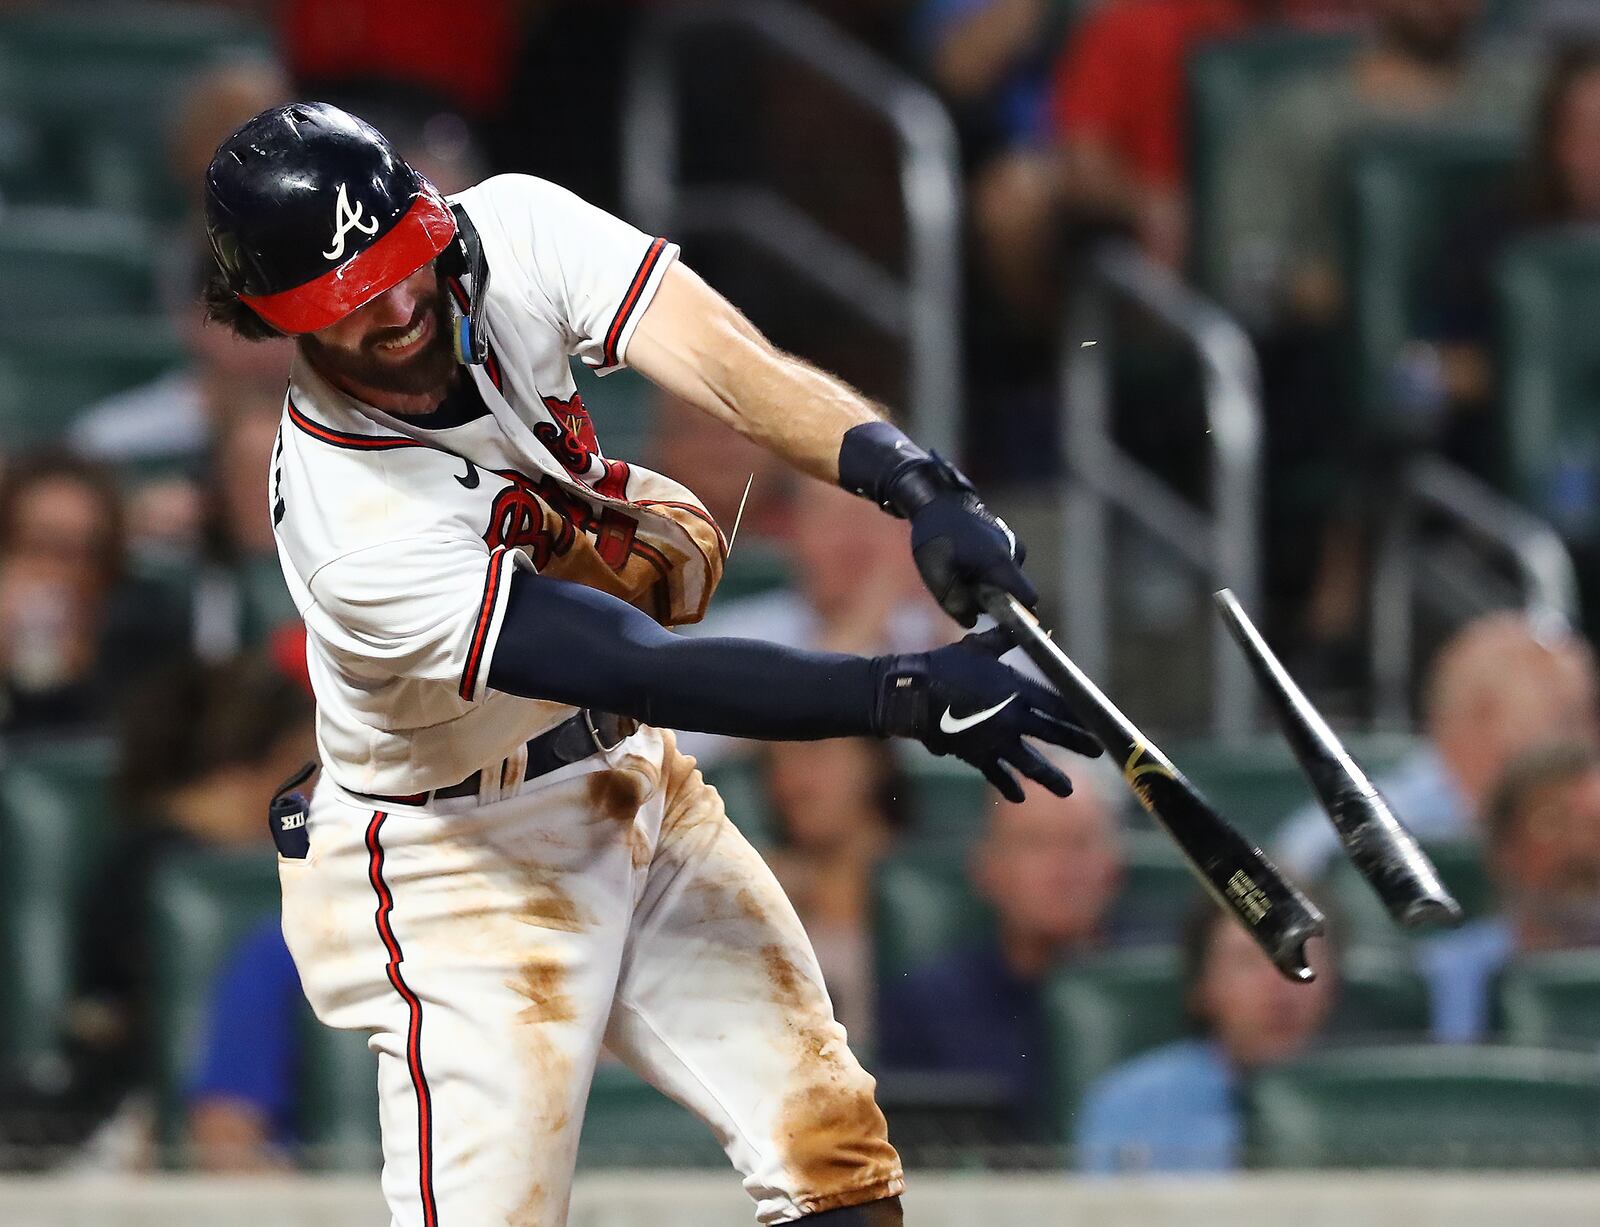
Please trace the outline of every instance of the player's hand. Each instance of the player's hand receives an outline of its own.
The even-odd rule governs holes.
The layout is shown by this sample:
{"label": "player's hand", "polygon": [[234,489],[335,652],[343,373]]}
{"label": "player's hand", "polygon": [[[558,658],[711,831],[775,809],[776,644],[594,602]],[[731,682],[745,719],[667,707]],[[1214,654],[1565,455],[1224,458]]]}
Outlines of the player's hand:
{"label": "player's hand", "polygon": [[1020,569],[1027,553],[1010,528],[986,507],[966,476],[936,454],[903,485],[917,484],[920,504],[910,514],[913,557],[923,580],[943,609],[962,626],[973,627],[981,610],[976,593],[982,585],[991,585],[1010,593],[1030,609],[1038,605],[1038,592]]}
{"label": "player's hand", "polygon": [[1071,795],[1072,781],[1024,740],[1028,736],[1093,758],[1103,751],[1093,736],[1073,722],[1062,696],[1003,664],[998,658],[1012,646],[1004,631],[997,628],[929,653],[881,657],[875,728],[880,735],[908,737],[921,741],[936,755],[952,754],[977,767],[1008,801],[1022,802],[1023,792],[1014,770],[1062,796]]}

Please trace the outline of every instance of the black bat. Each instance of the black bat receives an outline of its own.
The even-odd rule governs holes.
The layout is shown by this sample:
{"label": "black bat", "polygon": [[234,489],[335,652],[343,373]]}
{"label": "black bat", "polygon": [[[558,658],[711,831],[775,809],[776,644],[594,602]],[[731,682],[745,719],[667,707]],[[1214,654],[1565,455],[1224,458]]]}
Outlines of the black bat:
{"label": "black bat", "polygon": [[1230,591],[1223,588],[1214,598],[1227,626],[1245,654],[1302,769],[1331,820],[1354,866],[1370,883],[1394,920],[1407,928],[1433,923],[1456,924],[1462,919],[1462,910],[1441,880],[1435,867],[1281,664]]}
{"label": "black bat", "polygon": [[981,592],[982,605],[1066,698],[1080,723],[1090,730],[1121,765],[1122,776],[1144,808],[1175,842],[1194,873],[1216,901],[1235,916],[1287,978],[1305,983],[1315,978],[1304,953],[1307,940],[1324,932],[1324,918],[1317,908],[1270,863],[1262,852],[1220,817],[1169,759],[1125,717],[1054,641],[1035,616],[1008,594],[988,587]]}

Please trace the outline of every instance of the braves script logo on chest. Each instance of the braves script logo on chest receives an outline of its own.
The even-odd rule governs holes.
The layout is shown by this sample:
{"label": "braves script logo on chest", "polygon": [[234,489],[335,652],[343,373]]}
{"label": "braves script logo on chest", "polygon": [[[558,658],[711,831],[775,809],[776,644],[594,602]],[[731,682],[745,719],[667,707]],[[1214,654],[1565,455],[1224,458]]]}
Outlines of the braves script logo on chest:
{"label": "braves script logo on chest", "polygon": [[[535,435],[566,470],[606,497],[625,498],[629,469],[625,462],[609,460],[600,457],[598,443],[592,421],[580,395],[575,393],[569,400],[542,396],[542,402],[555,421],[537,423],[533,428]],[[590,472],[597,459],[601,470],[597,475]]]}
{"label": "braves script logo on chest", "polygon": [[327,260],[338,260],[343,258],[347,236],[352,230],[369,237],[376,233],[379,223],[375,217],[363,223],[364,204],[358,200],[353,209],[349,202],[346,184],[340,183],[338,190],[335,211],[335,230],[332,246],[322,253]]}
{"label": "braves script logo on chest", "polygon": [[612,570],[620,570],[630,556],[637,530],[637,522],[611,507],[599,511],[546,474],[536,481],[510,469],[494,471],[509,483],[494,499],[484,540],[491,550],[501,547],[525,549],[535,569],[542,569],[553,558],[569,553],[579,533],[595,535],[597,553]]}

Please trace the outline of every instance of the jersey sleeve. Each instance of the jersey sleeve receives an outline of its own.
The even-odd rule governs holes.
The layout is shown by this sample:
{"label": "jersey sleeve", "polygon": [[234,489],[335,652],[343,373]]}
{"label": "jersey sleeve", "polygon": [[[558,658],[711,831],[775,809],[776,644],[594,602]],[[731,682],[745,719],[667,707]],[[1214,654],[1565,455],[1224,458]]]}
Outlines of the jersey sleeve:
{"label": "jersey sleeve", "polygon": [[504,174],[485,183],[486,198],[498,214],[510,246],[531,279],[535,309],[546,307],[564,332],[569,353],[604,375],[625,365],[629,341],[679,249],[665,239],[652,237],[557,185],[529,176]]}
{"label": "jersey sleeve", "polygon": [[346,652],[373,663],[385,674],[418,680],[451,682],[464,702],[480,702],[487,687],[488,665],[503,622],[516,556],[502,548],[490,550],[483,541],[425,535],[394,541],[348,553],[320,568],[308,584],[317,611]]}

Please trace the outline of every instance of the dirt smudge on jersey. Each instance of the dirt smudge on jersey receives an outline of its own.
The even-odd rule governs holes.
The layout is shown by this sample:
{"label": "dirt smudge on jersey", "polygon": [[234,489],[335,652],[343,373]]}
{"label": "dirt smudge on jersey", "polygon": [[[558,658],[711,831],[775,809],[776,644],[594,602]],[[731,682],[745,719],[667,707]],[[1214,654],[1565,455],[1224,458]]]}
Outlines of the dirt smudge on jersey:
{"label": "dirt smudge on jersey", "polygon": [[629,757],[622,766],[599,771],[588,777],[587,802],[594,821],[614,823],[625,831],[632,863],[637,869],[648,865],[653,855],[649,837],[638,821],[639,811],[655,788],[657,781],[653,765],[636,757]]}
{"label": "dirt smudge on jersey", "polygon": [[782,945],[774,943],[761,947],[760,955],[771,991],[773,1003],[786,1010],[801,1010],[807,1004],[805,998],[806,982]]}
{"label": "dirt smudge on jersey", "polygon": [[778,1115],[777,1138],[796,1198],[808,1215],[897,1193],[903,1178],[899,1156],[888,1140],[886,1121],[874,1098],[872,1078],[857,1069],[853,1078],[847,1068],[836,1063],[825,1079],[804,1083],[785,1097]]}
{"label": "dirt smudge on jersey", "polygon": [[534,876],[530,890],[516,914],[516,919],[522,923],[546,930],[571,933],[583,931],[589,923],[585,915],[567,893],[557,884],[554,875]]}

